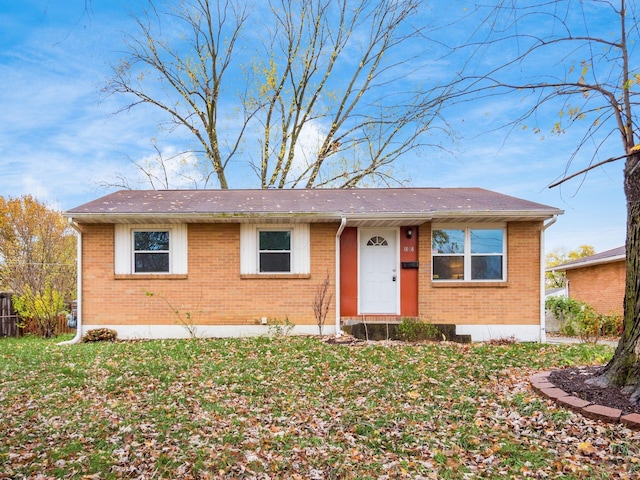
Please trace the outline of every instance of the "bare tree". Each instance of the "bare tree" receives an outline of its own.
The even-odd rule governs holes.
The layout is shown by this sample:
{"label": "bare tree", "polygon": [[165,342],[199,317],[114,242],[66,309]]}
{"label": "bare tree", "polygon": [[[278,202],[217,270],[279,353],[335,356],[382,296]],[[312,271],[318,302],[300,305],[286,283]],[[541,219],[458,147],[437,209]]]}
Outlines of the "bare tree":
{"label": "bare tree", "polygon": [[318,285],[312,306],[318,327],[320,336],[322,336],[325,323],[333,297],[333,293],[330,292],[330,280],[328,272],[321,285]]}
{"label": "bare tree", "polygon": [[[392,163],[407,152],[430,146],[429,130],[447,129],[445,122],[435,122],[450,88],[436,84],[428,63],[434,59],[425,54],[429,29],[419,0],[272,0],[268,3],[254,2],[250,9],[245,0],[181,0],[173,11],[161,12],[152,1],[146,14],[137,18],[138,32],[127,38],[128,57],[117,66],[106,91],[134,98],[125,110],[145,103],[165,112],[174,128],[185,129],[197,143],[194,152],[206,158],[220,188],[228,188],[246,177],[247,164],[253,168],[261,188],[309,187],[352,187],[363,182],[398,183],[398,174],[391,170]],[[138,164],[146,178],[151,179],[146,166]]]}
{"label": "bare tree", "polygon": [[[231,141],[221,148],[219,131],[220,115],[220,97],[229,67],[234,59],[236,44],[248,16],[247,8],[231,0],[213,1],[205,0],[181,1],[175,10],[168,12],[158,12],[152,2],[146,14],[136,19],[140,36],[128,36],[129,57],[121,62],[114,70],[114,76],[105,89],[107,93],[119,93],[133,96],[134,100],[126,109],[142,104],[152,105],[165,112],[175,128],[184,127],[192,134],[211,165],[221,188],[228,188],[226,167],[238,151],[244,128],[240,128]],[[172,20],[163,30],[162,19]],[[147,75],[152,76],[152,82],[147,81]]]}
{"label": "bare tree", "polygon": [[[514,102],[510,126],[532,127],[534,132],[543,132],[546,128],[539,123],[550,114],[549,107],[559,114],[550,127],[551,133],[563,134],[569,127],[580,132],[576,139],[576,147],[566,169],[585,155],[589,160],[587,166],[572,174],[566,173],[555,186],[604,164],[624,160],[624,187],[627,203],[627,235],[626,239],[627,269],[623,333],[614,356],[598,380],[601,385],[626,386],[634,402],[640,401],[640,167],[640,147],[636,145],[639,112],[638,89],[640,77],[637,46],[640,35],[635,2],[620,0],[563,0],[519,3],[503,0],[483,13],[482,6],[472,13],[483,19],[473,39],[463,47],[473,49],[474,55],[465,66],[466,89],[459,92],[460,98],[477,97],[496,97],[504,93],[526,95],[520,103],[525,109],[517,113],[518,105]],[[482,72],[473,60],[480,58],[490,64],[489,71]],[[618,154],[611,155],[615,136],[622,141]],[[468,73],[475,68],[478,74]]]}
{"label": "bare tree", "polygon": [[421,93],[406,81],[406,77],[425,66],[424,50],[412,50],[412,43],[427,27],[417,28],[409,23],[417,15],[420,2],[413,0],[354,1],[342,0],[274,0],[270,4],[272,27],[265,42],[267,46],[266,60],[259,67],[258,92],[250,103],[263,105],[258,117],[262,126],[260,163],[254,167],[259,171],[262,188],[304,187],[309,188],[321,186],[352,187],[364,180],[376,178],[384,183],[396,180],[387,168],[400,156],[417,147],[425,145],[425,134],[438,114],[447,88],[430,88]]}

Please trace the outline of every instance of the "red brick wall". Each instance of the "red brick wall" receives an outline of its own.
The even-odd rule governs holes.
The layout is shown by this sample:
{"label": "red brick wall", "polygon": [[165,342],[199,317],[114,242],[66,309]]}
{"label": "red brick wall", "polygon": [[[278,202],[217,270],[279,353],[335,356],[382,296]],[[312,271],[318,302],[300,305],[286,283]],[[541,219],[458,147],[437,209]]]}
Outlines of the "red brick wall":
{"label": "red brick wall", "polygon": [[480,324],[504,324],[537,325],[540,321],[540,232],[543,222],[510,222],[507,227],[507,281],[495,283],[489,282],[432,282],[431,277],[431,227],[429,223],[420,227],[419,243],[420,260],[419,281],[420,289],[419,312],[421,318],[432,323],[443,323],[475,325]]}
{"label": "red brick wall", "polygon": [[[123,276],[117,279],[114,274],[114,229],[112,225],[83,225],[83,323],[89,326],[93,324],[177,324],[176,309],[185,314],[189,311],[194,325],[257,324],[263,316],[284,321],[286,317],[296,325],[317,324],[312,307],[317,288],[329,273],[332,290],[335,286],[335,236],[338,224],[311,224],[311,275],[304,278],[269,279],[240,278],[240,229],[238,224],[189,224],[188,229],[188,275],[171,278]],[[327,326],[335,322],[335,291],[326,322]],[[147,296],[145,292],[160,294],[152,297]]]}
{"label": "red brick wall", "polygon": [[567,270],[566,275],[569,282],[569,296],[574,299],[585,302],[602,314],[608,314],[613,313],[622,314],[625,288],[625,260],[621,261]]}

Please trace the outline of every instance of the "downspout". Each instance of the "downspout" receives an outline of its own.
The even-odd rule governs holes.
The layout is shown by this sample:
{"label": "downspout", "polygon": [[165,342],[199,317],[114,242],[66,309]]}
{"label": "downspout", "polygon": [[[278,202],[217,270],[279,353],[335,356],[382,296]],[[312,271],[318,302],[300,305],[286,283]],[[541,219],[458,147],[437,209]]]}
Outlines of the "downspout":
{"label": "downspout", "polygon": [[341,253],[340,244],[341,234],[346,226],[347,220],[344,216],[341,218],[341,222],[336,235],[335,255],[336,263],[335,269],[336,281],[335,299],[336,311],[335,315],[336,335],[338,337],[342,335],[341,326],[341,320],[340,316],[341,308],[340,296],[341,280],[340,271]]}
{"label": "downspout", "polygon": [[66,341],[60,342],[59,345],[66,345],[78,343],[82,337],[82,233],[78,225],[74,222],[72,218],[69,218],[69,225],[78,233],[77,240],[77,300],[76,309],[77,315],[76,334],[73,339]]}
{"label": "downspout", "polygon": [[548,223],[544,223],[540,233],[540,343],[546,343],[546,322],[545,299],[545,292],[546,288],[545,277],[545,233],[547,229],[557,221],[558,215],[553,215],[552,219]]}

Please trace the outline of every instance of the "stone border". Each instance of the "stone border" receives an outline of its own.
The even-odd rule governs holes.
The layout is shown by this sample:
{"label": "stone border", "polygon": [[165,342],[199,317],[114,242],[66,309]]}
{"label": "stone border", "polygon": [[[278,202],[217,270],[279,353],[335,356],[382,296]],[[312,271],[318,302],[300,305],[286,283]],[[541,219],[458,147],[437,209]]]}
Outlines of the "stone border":
{"label": "stone border", "polygon": [[556,387],[550,380],[551,371],[537,373],[531,376],[529,380],[534,391],[543,396],[552,400],[559,405],[576,411],[584,416],[595,420],[599,420],[610,423],[621,423],[630,428],[636,430],[640,430],[640,414],[635,413],[622,416],[621,410],[595,404],[572,395]]}

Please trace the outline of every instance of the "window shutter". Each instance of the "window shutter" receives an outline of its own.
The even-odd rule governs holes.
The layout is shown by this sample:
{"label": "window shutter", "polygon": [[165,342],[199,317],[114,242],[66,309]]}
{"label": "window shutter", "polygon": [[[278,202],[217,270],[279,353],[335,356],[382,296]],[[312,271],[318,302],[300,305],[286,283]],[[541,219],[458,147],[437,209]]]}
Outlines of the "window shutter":
{"label": "window shutter", "polygon": [[171,273],[178,274],[187,274],[188,272],[187,265],[188,267],[187,242],[187,224],[173,225],[170,231],[170,256],[172,264],[171,267]]}
{"label": "window shutter", "polygon": [[292,269],[292,273],[299,274],[306,274],[310,273],[310,224],[300,224],[293,227],[292,252],[293,258]]}
{"label": "window shutter", "polygon": [[132,265],[133,263],[133,245],[132,231],[138,229],[147,229],[170,230],[170,258],[171,264],[170,269],[171,273],[180,274],[187,274],[188,270],[187,224],[176,225],[132,224],[116,224],[114,231],[114,274],[129,274],[133,273]]}
{"label": "window shutter", "polygon": [[132,250],[131,225],[121,224],[116,224],[114,234],[114,266],[115,274],[130,274],[132,269]]}
{"label": "window shutter", "polygon": [[258,249],[257,240],[257,229],[255,225],[247,224],[240,224],[240,274],[253,274],[257,273],[257,253]]}
{"label": "window shutter", "polygon": [[292,233],[292,256],[291,273],[300,274],[306,274],[310,273],[310,226],[306,224],[287,225],[263,224],[258,225],[254,224],[240,224],[240,274],[254,274],[258,273],[258,232],[261,229],[272,229],[276,227],[284,229],[291,229]]}

